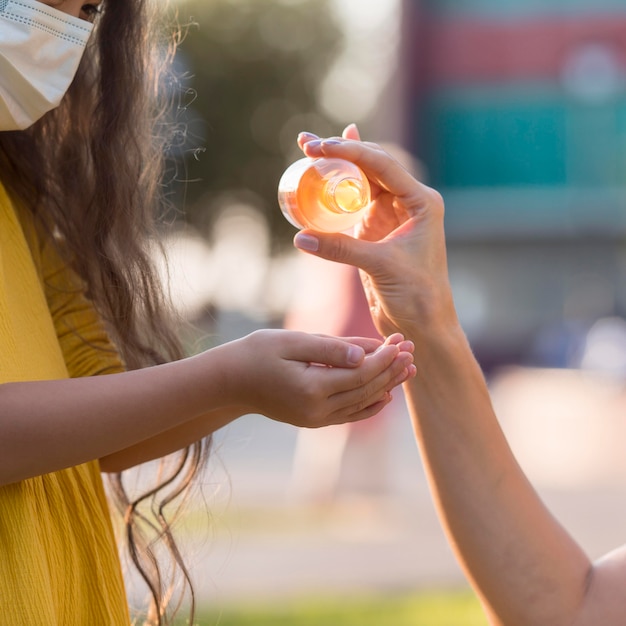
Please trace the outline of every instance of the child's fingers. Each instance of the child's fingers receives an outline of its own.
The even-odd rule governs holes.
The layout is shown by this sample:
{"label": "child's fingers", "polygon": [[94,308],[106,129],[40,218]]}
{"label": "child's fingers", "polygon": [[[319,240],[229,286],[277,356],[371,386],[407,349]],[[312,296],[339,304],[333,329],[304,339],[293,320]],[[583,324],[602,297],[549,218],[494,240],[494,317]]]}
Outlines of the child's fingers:
{"label": "child's fingers", "polygon": [[320,333],[315,336],[338,339],[354,345],[359,346],[364,350],[366,354],[370,354],[380,347],[383,343],[382,339],[367,337],[359,337],[355,336],[347,337],[340,337],[338,338],[331,335],[327,335]]}
{"label": "child's fingers", "polygon": [[282,353],[284,359],[306,363],[313,363],[340,368],[355,368],[363,362],[366,350],[361,346],[335,337],[302,333],[293,333],[291,340],[285,347]]}
{"label": "child's fingers", "polygon": [[[357,370],[344,370],[343,375],[342,385],[349,385],[344,391],[340,391],[328,398],[333,402],[335,407],[332,413],[339,416],[345,417],[359,412],[374,403],[382,399],[386,393],[406,380],[409,375],[409,368],[412,364],[412,356],[408,353],[401,353],[395,357],[389,366],[377,372],[370,380],[359,378]],[[364,364],[359,370],[365,369],[368,362]],[[381,366],[376,364],[377,370]]]}
{"label": "child's fingers", "polygon": [[341,413],[341,417],[337,417],[335,422],[331,422],[337,424],[341,423],[354,422],[370,418],[377,414],[392,401],[392,395],[388,392],[386,392],[381,399],[364,408],[349,414]]}

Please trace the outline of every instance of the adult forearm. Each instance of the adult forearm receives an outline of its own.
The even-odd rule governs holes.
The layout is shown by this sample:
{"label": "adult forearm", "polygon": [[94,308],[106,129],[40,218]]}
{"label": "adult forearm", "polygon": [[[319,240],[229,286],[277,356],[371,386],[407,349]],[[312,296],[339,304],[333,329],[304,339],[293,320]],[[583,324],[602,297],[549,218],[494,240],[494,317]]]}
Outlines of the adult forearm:
{"label": "adult forearm", "polygon": [[514,459],[496,418],[482,374],[460,328],[426,330],[423,326],[416,329],[404,329],[406,336],[415,340],[417,376],[404,384],[416,434],[440,516],[460,561],[496,623],[508,626],[536,624],[571,625],[580,610],[585,594],[591,567],[589,559],[546,509]]}
{"label": "adult forearm", "polygon": [[440,514],[454,548],[469,577],[483,599],[494,623],[510,626],[623,626],[626,613],[626,547],[614,552],[592,566],[584,553],[548,512],[518,466],[498,425],[480,369],[457,323],[448,274],[444,227],[444,201],[439,193],[414,179],[403,165],[376,144],[360,142],[357,128],[349,126],[340,138],[320,139],[306,132],[298,137],[305,156],[346,158],[361,167],[373,186],[372,202],[354,237],[303,230],[294,240],[296,247],[320,257],[360,267],[370,308],[378,326],[385,334],[398,331],[414,342],[417,377],[404,383],[418,440]]}

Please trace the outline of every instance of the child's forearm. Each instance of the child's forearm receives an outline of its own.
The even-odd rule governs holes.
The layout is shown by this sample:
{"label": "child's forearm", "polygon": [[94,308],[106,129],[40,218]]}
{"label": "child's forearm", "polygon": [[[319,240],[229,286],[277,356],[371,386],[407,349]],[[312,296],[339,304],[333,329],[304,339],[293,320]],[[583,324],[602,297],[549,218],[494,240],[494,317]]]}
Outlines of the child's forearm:
{"label": "child's forearm", "polygon": [[[209,410],[227,402],[221,395],[218,371],[200,385],[198,369],[192,359],[125,373],[63,380],[11,383],[0,385],[0,485],[111,455],[194,420]],[[215,362],[219,363],[219,354],[215,352]],[[209,397],[214,407],[207,406]]]}
{"label": "child's forearm", "polygon": [[366,356],[362,347],[343,340],[286,331],[260,331],[190,358],[141,370],[109,375],[48,381],[8,383],[0,386],[0,485],[101,458],[106,470],[114,470],[179,448],[206,435],[230,420],[246,412],[255,412],[296,425],[314,427],[362,419],[377,413],[389,399],[389,391],[406,379],[413,356],[398,345],[386,345]]}
{"label": "child's forearm", "polygon": [[100,466],[102,471],[108,473],[119,472],[148,461],[157,459],[182,449],[211,434],[243,415],[250,413],[246,407],[227,407],[217,409],[164,432],[119,451],[100,458]]}

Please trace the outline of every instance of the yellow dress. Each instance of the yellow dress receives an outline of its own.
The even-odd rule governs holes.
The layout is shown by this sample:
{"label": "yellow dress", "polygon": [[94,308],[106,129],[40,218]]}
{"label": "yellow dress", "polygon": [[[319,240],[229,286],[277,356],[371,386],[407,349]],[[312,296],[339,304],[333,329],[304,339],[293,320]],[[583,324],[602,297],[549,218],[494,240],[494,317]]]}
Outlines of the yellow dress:
{"label": "yellow dress", "polygon": [[[0,624],[10,626],[128,626],[130,621],[118,554],[98,464],[93,462],[0,487]],[[0,383],[52,379],[120,372],[121,365],[97,316],[67,270],[37,233],[31,220],[19,214],[0,185]]]}

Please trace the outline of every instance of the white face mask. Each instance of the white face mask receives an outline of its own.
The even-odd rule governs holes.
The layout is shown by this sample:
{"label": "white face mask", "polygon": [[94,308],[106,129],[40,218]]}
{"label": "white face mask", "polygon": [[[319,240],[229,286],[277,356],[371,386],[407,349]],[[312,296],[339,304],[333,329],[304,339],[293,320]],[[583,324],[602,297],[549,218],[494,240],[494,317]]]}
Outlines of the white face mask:
{"label": "white face mask", "polygon": [[88,22],[66,14],[35,0],[0,0],[0,131],[26,129],[49,111],[58,106],[73,80],[93,26]]}

